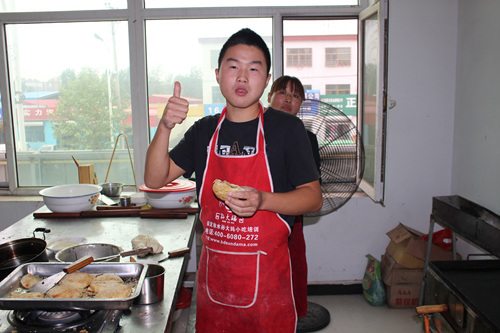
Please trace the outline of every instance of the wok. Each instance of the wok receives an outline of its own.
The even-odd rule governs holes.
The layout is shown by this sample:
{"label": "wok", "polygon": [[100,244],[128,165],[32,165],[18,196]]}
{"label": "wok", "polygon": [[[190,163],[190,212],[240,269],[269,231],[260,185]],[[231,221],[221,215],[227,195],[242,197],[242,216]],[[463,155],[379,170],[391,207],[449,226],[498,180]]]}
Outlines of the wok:
{"label": "wok", "polygon": [[[14,240],[6,243],[0,244],[0,280],[2,280],[6,277],[16,268],[22,264],[30,262],[48,262],[48,256],[46,251],[47,245],[45,238],[45,233],[51,232],[49,229],[41,228],[37,228],[33,233],[33,238],[26,238]],[[43,239],[36,237],[35,232],[43,232]]]}

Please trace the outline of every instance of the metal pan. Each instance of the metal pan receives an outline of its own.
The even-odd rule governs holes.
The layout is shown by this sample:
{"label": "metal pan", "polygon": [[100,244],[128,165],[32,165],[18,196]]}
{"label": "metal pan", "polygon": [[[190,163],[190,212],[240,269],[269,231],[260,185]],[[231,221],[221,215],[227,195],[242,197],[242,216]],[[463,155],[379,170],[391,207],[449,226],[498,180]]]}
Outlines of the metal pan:
{"label": "metal pan", "polygon": [[[46,251],[47,245],[45,238],[45,234],[51,231],[48,229],[42,228],[38,228],[33,232],[34,238],[27,238],[19,239],[5,243],[0,244],[0,280],[2,280],[6,277],[17,267],[22,264],[30,262],[48,262],[48,256]],[[43,239],[39,238],[35,238],[35,232],[43,232]]]}
{"label": "metal pan", "polygon": [[146,273],[147,269],[147,265],[140,263],[93,263],[79,270],[91,274],[99,274],[110,273],[118,275],[123,279],[132,278],[137,280],[137,284],[133,284],[133,291],[132,295],[126,298],[114,299],[102,299],[86,298],[76,299],[34,298],[28,299],[24,298],[9,298],[10,294],[20,288],[20,280],[24,275],[29,273],[43,277],[47,277],[59,272],[68,265],[65,263],[31,263],[25,264],[17,268],[6,278],[0,284],[0,309],[5,310],[101,310],[123,310],[128,309],[133,302],[140,294]]}

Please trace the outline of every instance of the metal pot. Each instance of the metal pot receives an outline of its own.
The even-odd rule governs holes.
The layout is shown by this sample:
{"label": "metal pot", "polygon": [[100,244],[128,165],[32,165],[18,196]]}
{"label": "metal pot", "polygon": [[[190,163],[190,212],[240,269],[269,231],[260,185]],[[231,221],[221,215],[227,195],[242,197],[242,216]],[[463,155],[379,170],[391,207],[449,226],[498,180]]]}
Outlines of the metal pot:
{"label": "metal pot", "polygon": [[155,264],[148,264],[145,278],[141,290],[139,297],[135,301],[135,303],[140,304],[151,304],[159,302],[164,299],[164,281],[165,269],[163,266]]}
{"label": "metal pot", "polygon": [[90,255],[93,257],[95,262],[120,262],[120,253],[124,250],[117,246],[112,244],[98,243],[90,243],[88,244],[83,244],[66,248],[60,251],[55,255],[55,259],[61,262],[72,262],[81,258],[85,256]]}
{"label": "metal pot", "polygon": [[[16,268],[20,265],[30,262],[48,262],[48,256],[46,251],[47,245],[44,234],[50,232],[50,229],[38,228],[33,232],[34,238],[25,238],[12,241],[6,243],[0,244],[0,280],[2,280],[6,277]],[[43,239],[36,237],[35,232],[43,232]]]}
{"label": "metal pot", "polygon": [[123,183],[115,182],[111,182],[109,183],[104,183],[99,185],[102,187],[101,193],[109,197],[119,197],[123,189]]}

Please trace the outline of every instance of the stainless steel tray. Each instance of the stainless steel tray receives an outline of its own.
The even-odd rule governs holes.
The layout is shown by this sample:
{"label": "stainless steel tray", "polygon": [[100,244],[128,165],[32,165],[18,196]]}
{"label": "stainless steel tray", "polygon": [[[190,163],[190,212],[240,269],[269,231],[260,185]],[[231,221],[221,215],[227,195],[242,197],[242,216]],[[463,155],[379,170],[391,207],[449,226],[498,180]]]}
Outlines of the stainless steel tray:
{"label": "stainless steel tray", "polygon": [[8,298],[11,293],[20,287],[20,280],[24,275],[29,273],[43,277],[47,277],[62,271],[64,267],[68,266],[68,263],[28,263],[18,267],[0,283],[0,309],[7,310],[75,310],[128,309],[141,292],[141,288],[147,271],[147,265],[142,263],[93,263],[79,270],[91,274],[99,274],[110,273],[115,274],[123,278],[133,278],[137,279],[137,284],[133,289],[132,295],[126,298],[114,299],[95,299],[91,298],[71,299],[39,298],[24,299],[22,298]]}

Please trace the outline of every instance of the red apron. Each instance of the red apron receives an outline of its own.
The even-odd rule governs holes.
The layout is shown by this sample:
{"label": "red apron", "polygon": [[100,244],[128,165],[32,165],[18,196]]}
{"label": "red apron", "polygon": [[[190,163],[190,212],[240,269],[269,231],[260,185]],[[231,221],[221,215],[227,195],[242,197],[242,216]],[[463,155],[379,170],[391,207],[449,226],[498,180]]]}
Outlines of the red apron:
{"label": "red apron", "polygon": [[288,237],[290,233],[290,227],[278,214],[267,211],[259,211],[250,218],[241,218],[233,214],[224,203],[218,200],[213,193],[212,184],[215,179],[226,180],[234,184],[250,186],[261,191],[273,192],[272,180],[265,150],[263,123],[263,112],[261,107],[256,143],[257,151],[254,155],[236,155],[220,156],[216,152],[220,127],[225,118],[226,110],[222,112],[217,128],[210,142],[206,167],[199,198],[200,208],[200,218],[204,227],[203,246],[198,269],[196,331],[200,333],[220,333],[224,332],[247,333],[295,333],[297,319],[293,298]]}

